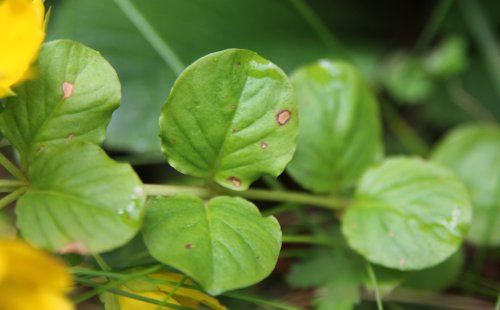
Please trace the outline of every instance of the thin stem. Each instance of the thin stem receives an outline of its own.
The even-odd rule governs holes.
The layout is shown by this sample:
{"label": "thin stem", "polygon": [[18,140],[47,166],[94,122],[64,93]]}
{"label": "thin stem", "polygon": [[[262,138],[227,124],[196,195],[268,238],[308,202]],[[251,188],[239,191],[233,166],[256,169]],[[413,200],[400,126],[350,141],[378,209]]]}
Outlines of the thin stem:
{"label": "thin stem", "polygon": [[1,165],[13,176],[19,180],[24,181],[26,182],[27,180],[23,173],[4,155],[0,152],[0,165]]}
{"label": "thin stem", "polygon": [[500,99],[500,47],[496,39],[493,27],[487,15],[481,7],[481,1],[461,0],[459,2],[463,17],[468,25],[472,34],[473,39],[475,39],[484,59],[486,65],[498,96]]}
{"label": "thin stem", "polygon": [[[197,310],[194,308],[167,303],[153,299],[129,292],[128,292],[114,288],[108,287],[106,289],[102,290],[99,294],[105,291],[107,291],[116,295],[120,295],[126,297],[142,301],[148,303],[160,306],[165,306],[173,309],[188,310]],[[95,288],[95,290],[100,290],[103,286],[88,279],[76,278],[75,280],[80,283]],[[76,304],[82,301],[74,301]]]}
{"label": "thin stem", "polygon": [[23,181],[17,180],[4,179],[0,179],[0,192],[12,192],[16,190],[17,188],[25,186],[27,184]]}
{"label": "thin stem", "polygon": [[379,290],[378,285],[375,274],[371,265],[367,260],[366,262],[366,266],[368,274],[373,286],[375,292],[375,296],[378,310],[383,310],[383,307],[381,299]]}
{"label": "thin stem", "polygon": [[282,242],[285,243],[294,243],[311,244],[324,245],[329,246],[333,246],[334,242],[325,236],[302,235],[283,235],[282,238]]}
{"label": "thin stem", "polygon": [[19,188],[13,192],[5,196],[1,199],[0,200],[0,209],[4,208],[5,207],[15,201],[27,191],[27,187],[21,187]]}
{"label": "thin stem", "polygon": [[281,303],[264,299],[254,296],[252,296],[236,292],[228,292],[230,293],[226,293],[222,294],[222,296],[235,299],[246,301],[250,302],[256,305],[260,305],[269,306],[273,307],[277,309],[288,310],[299,310],[301,309]]}
{"label": "thin stem", "polygon": [[161,310],[162,306],[163,306],[173,297],[176,292],[184,283],[188,278],[189,277],[185,276],[181,279],[181,281],[177,283],[173,289],[169,293],[165,298],[163,301],[163,304],[158,306],[157,309],[157,310]]}
{"label": "thin stem", "polygon": [[167,65],[173,70],[176,75],[179,75],[184,70],[185,66],[183,63],[173,50],[158,33],[148,21],[132,3],[130,0],[115,0],[115,2],[122,11],[157,52]]}
{"label": "thin stem", "polygon": [[381,104],[382,111],[389,127],[400,143],[404,147],[411,153],[421,155],[426,155],[430,149],[426,143],[414,130],[394,109],[390,104],[385,102]]}
{"label": "thin stem", "polygon": [[[260,189],[252,189],[244,191],[236,191],[220,188],[215,191],[218,194],[238,196],[252,200],[287,202],[311,205],[332,210],[342,210],[347,206],[348,202],[335,197],[327,196],[317,196],[299,192],[285,191],[275,191]],[[169,196],[181,193],[189,193],[200,197],[201,198],[210,198],[215,193],[205,188],[197,187],[166,185],[152,185],[146,184],[144,187],[146,194],[152,196]]]}
{"label": "thin stem", "polygon": [[446,83],[446,88],[454,103],[466,113],[472,115],[475,119],[486,122],[496,122],[495,116],[482,105],[478,100],[465,90],[460,80],[459,79],[455,79]]}
{"label": "thin stem", "polygon": [[350,59],[342,46],[333,35],[325,24],[309,6],[304,0],[290,0],[296,10],[300,13],[313,29],[320,38],[325,45],[330,49],[337,55],[345,59]]}
{"label": "thin stem", "polygon": [[110,281],[103,285],[100,285],[94,282],[89,280],[85,281],[78,277],[74,277],[78,282],[86,284],[94,284],[95,289],[87,292],[81,295],[74,299],[74,303],[78,304],[84,301],[102,293],[126,282],[154,272],[160,270],[163,266],[157,265],[152,267],[133,274],[127,275],[116,280]]}
{"label": "thin stem", "polygon": [[104,271],[111,271],[112,269],[102,257],[98,254],[93,254],[93,257],[94,259],[97,263],[100,268]]}
{"label": "thin stem", "polygon": [[414,54],[421,54],[428,46],[435,35],[438,29],[452,5],[455,0],[441,0],[435,7],[432,13],[431,17],[426,25],[413,50]]}

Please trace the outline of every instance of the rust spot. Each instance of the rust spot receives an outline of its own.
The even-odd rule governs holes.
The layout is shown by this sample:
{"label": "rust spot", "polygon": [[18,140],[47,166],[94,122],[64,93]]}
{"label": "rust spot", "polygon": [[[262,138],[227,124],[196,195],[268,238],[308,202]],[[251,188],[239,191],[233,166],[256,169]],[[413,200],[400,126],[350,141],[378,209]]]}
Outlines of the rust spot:
{"label": "rust spot", "polygon": [[395,234],[394,233],[393,231],[390,231],[387,233],[388,237],[393,238]]}
{"label": "rust spot", "polygon": [[288,110],[282,110],[277,114],[276,119],[279,125],[283,126],[284,125],[288,122],[291,116],[291,112]]}
{"label": "rust spot", "polygon": [[190,243],[189,243],[185,245],[185,248],[189,250],[194,248],[194,245]]}
{"label": "rust spot", "polygon": [[241,186],[241,181],[237,178],[233,176],[230,176],[228,180],[234,185],[232,186],[239,187]]}
{"label": "rust spot", "polygon": [[260,145],[261,149],[267,149],[268,148],[268,144],[264,142],[263,141]]}
{"label": "rust spot", "polygon": [[74,137],[74,134],[73,133],[69,133],[67,136],[67,141],[68,143],[72,141]]}
{"label": "rust spot", "polygon": [[68,98],[72,96],[73,92],[73,84],[72,84],[68,82],[63,82],[62,86],[63,94],[63,100]]}
{"label": "rust spot", "polygon": [[233,134],[237,132],[237,129],[233,128],[231,131]]}
{"label": "rust spot", "polygon": [[90,254],[90,250],[80,241],[74,241],[69,243],[62,247],[59,251],[59,253],[64,254],[68,254],[73,253],[82,255],[86,255]]}

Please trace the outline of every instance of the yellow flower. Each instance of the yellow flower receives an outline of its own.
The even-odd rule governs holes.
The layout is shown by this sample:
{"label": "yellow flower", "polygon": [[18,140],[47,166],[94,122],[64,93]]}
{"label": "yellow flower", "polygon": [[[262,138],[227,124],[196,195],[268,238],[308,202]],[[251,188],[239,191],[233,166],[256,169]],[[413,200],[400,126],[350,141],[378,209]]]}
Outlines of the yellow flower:
{"label": "yellow flower", "polygon": [[[154,273],[139,279],[130,281],[118,287],[119,290],[141,296],[150,299],[171,304],[179,305],[195,309],[198,309],[201,304],[211,309],[218,310],[227,310],[227,308],[220,304],[218,300],[213,297],[206,294],[197,289],[188,287],[178,286],[175,283],[181,283],[184,277],[183,275],[176,273],[158,272],[160,273]],[[102,296],[107,310],[115,309],[124,310],[134,310],[138,309],[145,310],[158,310],[158,305],[135,299],[128,297],[107,293]],[[184,285],[193,286],[193,282],[189,280],[183,282]],[[163,306],[162,310],[174,308]],[[173,295],[169,297],[172,291]]]}
{"label": "yellow flower", "polygon": [[47,254],[39,250],[35,249],[20,241],[14,240],[0,240],[0,309],[4,310],[70,310],[74,308],[70,301],[65,298],[64,293],[71,285],[71,279],[69,274],[63,265],[54,258]]}
{"label": "yellow flower", "polygon": [[30,67],[36,57],[45,35],[44,26],[44,8],[42,0],[0,0],[0,98],[13,94],[11,87],[30,77],[31,74]]}

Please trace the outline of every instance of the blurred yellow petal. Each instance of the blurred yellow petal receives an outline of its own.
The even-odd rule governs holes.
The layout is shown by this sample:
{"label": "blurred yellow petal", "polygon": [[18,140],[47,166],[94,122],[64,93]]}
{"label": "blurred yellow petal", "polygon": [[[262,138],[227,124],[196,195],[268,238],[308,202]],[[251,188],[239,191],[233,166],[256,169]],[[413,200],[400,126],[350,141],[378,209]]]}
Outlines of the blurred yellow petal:
{"label": "blurred yellow petal", "polygon": [[[158,310],[158,305],[123,296],[118,296],[118,302],[120,306],[120,310],[134,310],[138,309],[145,310]],[[128,289],[124,287],[119,287],[124,291],[132,293],[148,298],[163,302],[168,295],[158,291],[154,291],[142,292],[139,293]],[[171,304],[180,305],[177,301],[172,298],[170,298],[167,302]],[[160,309],[174,309],[169,307],[163,307]]]}
{"label": "blurred yellow petal", "polygon": [[35,249],[24,243],[19,241],[4,240],[0,240],[0,251],[6,258],[7,271],[5,278],[11,283],[22,283],[26,285],[47,287],[56,290],[67,290],[71,285],[71,278],[64,265],[48,254],[39,250]]}
{"label": "blurred yellow petal", "polygon": [[2,0],[0,3],[0,98],[12,93],[11,87],[23,81],[28,75],[27,73],[35,59],[45,36],[44,25],[44,9],[42,0]]}
{"label": "blurred yellow petal", "polygon": [[64,296],[65,292],[71,287],[71,278],[69,273],[66,269],[63,264],[48,254],[39,250],[33,248],[23,242],[16,240],[0,240],[0,309],[17,310],[27,310],[31,309],[44,310],[70,310],[74,309],[73,305]]}

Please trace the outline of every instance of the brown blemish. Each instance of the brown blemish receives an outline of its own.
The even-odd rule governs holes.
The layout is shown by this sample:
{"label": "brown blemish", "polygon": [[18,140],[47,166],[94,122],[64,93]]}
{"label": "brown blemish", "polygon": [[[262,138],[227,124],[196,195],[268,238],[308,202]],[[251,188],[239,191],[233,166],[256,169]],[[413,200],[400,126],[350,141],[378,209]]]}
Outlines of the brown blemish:
{"label": "brown blemish", "polygon": [[390,231],[387,233],[388,237],[393,238],[395,234],[394,233],[393,231]]}
{"label": "brown blemish", "polygon": [[237,178],[233,176],[230,176],[228,180],[234,185],[232,186],[239,187],[241,186],[241,181]]}
{"label": "brown blemish", "polygon": [[282,110],[277,114],[276,119],[279,125],[283,126],[284,125],[288,122],[291,116],[291,112],[288,110]]}
{"label": "brown blemish", "polygon": [[237,132],[237,131],[234,127],[231,131],[233,134]]}
{"label": "brown blemish", "polygon": [[194,248],[194,245],[190,243],[189,243],[185,245],[185,248],[189,250]]}
{"label": "brown blemish", "polygon": [[90,254],[90,250],[80,241],[74,241],[69,243],[62,247],[59,251],[59,253],[64,254],[68,254],[73,253],[82,255],[86,255]]}
{"label": "brown blemish", "polygon": [[73,133],[69,133],[67,136],[67,141],[68,143],[72,141],[74,137],[74,134]]}
{"label": "brown blemish", "polygon": [[268,144],[264,142],[263,141],[260,145],[261,149],[267,149],[268,148]]}
{"label": "brown blemish", "polygon": [[68,98],[72,96],[73,92],[73,84],[72,84],[68,82],[63,82],[62,86],[63,94],[63,100]]}

